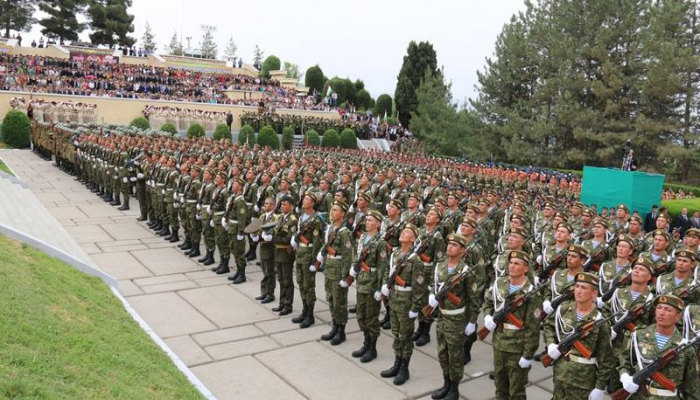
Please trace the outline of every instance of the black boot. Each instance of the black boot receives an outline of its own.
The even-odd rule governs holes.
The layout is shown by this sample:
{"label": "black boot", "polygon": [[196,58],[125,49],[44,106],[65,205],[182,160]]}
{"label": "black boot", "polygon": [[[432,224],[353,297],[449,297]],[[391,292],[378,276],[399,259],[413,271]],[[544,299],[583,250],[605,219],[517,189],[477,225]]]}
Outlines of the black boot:
{"label": "black boot", "polygon": [[222,260],[221,267],[215,271],[217,275],[220,275],[225,274],[230,272],[229,265],[229,258],[222,258]]}
{"label": "black boot", "polygon": [[396,356],[395,355],[395,360],[393,366],[386,370],[380,372],[380,376],[384,378],[396,377],[398,373],[402,363],[402,359],[400,357]]}
{"label": "black boot", "polygon": [[237,268],[238,270],[238,276],[234,279],[232,283],[238,285],[236,284],[240,284],[246,282],[247,280],[244,269],[242,268]]}
{"label": "black boot", "polygon": [[239,277],[240,273],[240,269],[237,268],[237,270],[234,275],[230,276],[227,278],[229,281],[233,281]]}
{"label": "black boot", "polygon": [[209,250],[206,255],[204,260],[202,262],[203,265],[206,266],[211,265],[215,263],[214,254],[214,252],[213,251],[209,252]]}
{"label": "black boot", "polygon": [[252,261],[256,259],[256,252],[258,244],[258,242],[251,242],[250,245],[248,252],[246,254],[246,261]]}
{"label": "black boot", "polygon": [[414,342],[420,338],[425,327],[425,322],[421,321],[419,321],[418,326],[412,337],[412,339]]}
{"label": "black boot", "polygon": [[114,200],[111,193],[105,193],[105,195],[101,197],[104,201],[111,204]]}
{"label": "black boot", "polygon": [[142,222],[147,220],[147,217],[142,215],[135,219],[139,222]]}
{"label": "black boot", "polygon": [[361,358],[360,360],[362,363],[366,363],[371,361],[377,357],[376,343],[378,338],[379,337],[370,337],[369,342],[369,348]]}
{"label": "black boot", "polygon": [[471,360],[472,359],[471,354],[471,350],[474,342],[475,342],[476,335],[475,333],[467,337],[464,348],[463,359],[463,365],[467,365]]}
{"label": "black boot", "polygon": [[397,375],[396,376],[393,381],[393,384],[399,386],[405,383],[410,377],[410,373],[408,368],[410,361],[410,356],[402,359],[401,365]]}
{"label": "black boot", "polygon": [[292,322],[298,324],[305,320],[306,316],[308,312],[308,309],[306,305],[303,305],[303,308],[301,314],[291,319]]}
{"label": "black boot", "polygon": [[153,224],[150,228],[151,229],[156,232],[158,232],[161,228],[162,230],[162,222],[160,219],[156,219]]}
{"label": "black boot", "polygon": [[167,236],[172,235],[169,224],[165,223],[163,223],[163,229],[161,229],[158,233],[159,236],[163,237]]}
{"label": "black boot", "polygon": [[300,324],[300,329],[304,329],[309,327],[315,323],[315,318],[313,313],[314,307],[315,306],[309,306],[307,310],[307,312],[306,316],[302,322]]}
{"label": "black boot", "polygon": [[170,243],[175,243],[179,241],[180,240],[179,235],[179,228],[174,228],[171,236],[169,240]]}
{"label": "black boot", "polygon": [[207,250],[204,257],[201,258],[197,260],[199,263],[203,263],[203,262],[207,261],[211,254],[213,257],[213,252],[211,252]]}
{"label": "black boot", "polygon": [[124,198],[124,202],[122,206],[118,208],[118,210],[123,211],[130,210],[129,201],[129,196],[125,196]]}
{"label": "black boot", "polygon": [[432,320],[425,323],[425,325],[424,330],[423,330],[421,335],[417,341],[415,343],[416,346],[421,347],[425,345],[430,342],[431,338],[430,337],[430,328],[432,324]]}
{"label": "black boot", "polygon": [[436,400],[444,399],[449,391],[451,387],[451,382],[449,376],[444,376],[444,386],[439,389],[431,394],[431,399]]}
{"label": "black boot", "polygon": [[450,390],[448,392],[445,398],[445,400],[458,400],[459,398],[459,382],[451,382]]}
{"label": "black boot", "polygon": [[345,327],[344,323],[343,325],[338,325],[338,329],[335,335],[331,341],[330,343],[332,346],[336,346],[346,341]]}
{"label": "black boot", "polygon": [[332,329],[328,333],[321,336],[321,340],[325,341],[329,341],[334,338],[334,337],[338,331],[338,326],[335,321],[334,319],[332,322]]}
{"label": "black boot", "polygon": [[177,247],[184,251],[192,248],[191,242],[189,236],[185,236],[185,241],[179,245]]}
{"label": "black boot", "polygon": [[390,312],[390,308],[387,304],[385,307],[386,311],[384,318],[379,323],[382,329],[386,330],[390,330],[391,328]]}
{"label": "black boot", "polygon": [[171,227],[171,228],[168,235],[165,237],[164,238],[165,241],[169,241],[172,237],[174,235],[174,231],[175,231],[173,227]]}
{"label": "black boot", "polygon": [[114,201],[110,203],[110,205],[115,206],[119,206],[122,204],[120,200],[120,196],[118,192],[114,194]]}
{"label": "black boot", "polygon": [[357,308],[355,307],[357,306],[352,306],[348,308],[348,312],[351,313],[356,313]]}
{"label": "black boot", "polygon": [[368,333],[364,333],[364,339],[363,346],[359,349],[351,353],[351,355],[355,358],[359,358],[364,356],[368,349],[369,345],[369,335]]}
{"label": "black boot", "polygon": [[193,245],[192,249],[187,253],[187,254],[189,258],[193,258],[201,255],[200,250],[200,246],[198,245]]}

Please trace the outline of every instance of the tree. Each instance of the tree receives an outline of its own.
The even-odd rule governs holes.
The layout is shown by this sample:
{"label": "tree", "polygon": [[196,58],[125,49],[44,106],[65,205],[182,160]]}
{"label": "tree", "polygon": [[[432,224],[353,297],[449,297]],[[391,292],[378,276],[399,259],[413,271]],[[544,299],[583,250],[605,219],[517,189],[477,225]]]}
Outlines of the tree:
{"label": "tree", "polygon": [[226,124],[217,124],[215,130],[213,134],[213,139],[219,141],[217,140],[226,139],[231,140],[232,136],[231,132]]}
{"label": "tree", "polygon": [[216,59],[218,51],[216,42],[214,41],[214,37],[213,35],[217,29],[215,26],[207,25],[202,24],[201,28],[203,32],[203,37],[200,43],[200,50],[203,58]]}
{"label": "tree", "polygon": [[287,150],[291,150],[293,146],[294,136],[294,128],[289,126],[285,126],[282,130],[282,139],[281,144],[283,149]]}
{"label": "tree", "polygon": [[438,71],[436,53],[432,45],[428,42],[421,42],[416,45],[415,41],[410,41],[407,51],[407,55],[403,59],[403,64],[397,78],[397,84],[394,97],[400,121],[405,126],[409,126],[411,114],[416,108],[417,104],[416,91],[428,68],[434,76]]}
{"label": "tree", "polygon": [[375,106],[373,111],[375,116],[384,117],[384,115],[391,116],[392,112],[393,105],[393,101],[390,95],[386,94],[381,94],[376,100]]}
{"label": "tree", "polygon": [[5,143],[14,148],[25,148],[30,146],[30,135],[31,123],[28,117],[23,112],[15,110],[10,110],[5,116],[2,123],[1,134],[2,139]]}
{"label": "tree", "polygon": [[253,59],[254,65],[256,68],[260,69],[262,64],[262,61],[264,56],[264,52],[260,49],[258,45],[256,44],[255,46]]}
{"label": "tree", "polygon": [[182,56],[183,54],[183,49],[181,41],[179,39],[176,31],[174,31],[173,35],[169,44],[166,50],[168,54]]}
{"label": "tree", "polygon": [[205,135],[205,131],[202,125],[201,125],[197,123],[192,123],[189,127],[187,131],[187,137],[204,137]]}
{"label": "tree", "polygon": [[357,93],[358,92],[361,90],[365,89],[365,85],[363,81],[359,79],[355,79],[357,80],[354,82],[355,89]]}
{"label": "tree", "polygon": [[328,86],[332,87],[333,91],[337,94],[337,104],[348,102],[355,104],[356,100],[356,96],[355,87],[354,83],[348,78],[344,78],[334,77],[326,82],[323,92],[324,97],[328,90]]}
{"label": "tree", "polygon": [[262,65],[261,73],[263,77],[268,78],[270,77],[270,71],[280,70],[281,64],[280,59],[274,55],[269,55],[265,60]]}
{"label": "tree", "polygon": [[150,129],[150,125],[149,120],[143,117],[137,117],[131,121],[130,126],[135,127],[143,131]]}
{"label": "tree", "polygon": [[321,147],[338,147],[340,143],[339,133],[334,129],[327,129],[324,133],[321,139]]}
{"label": "tree", "polygon": [[147,54],[151,54],[155,52],[157,46],[155,42],[155,37],[149,24],[147,20],[146,22],[142,39],[142,45]]}
{"label": "tree", "polygon": [[356,133],[352,129],[346,128],[340,133],[339,138],[339,147],[344,148],[353,149],[357,149],[357,140]]}
{"label": "tree", "polygon": [[78,40],[78,36],[85,28],[85,24],[78,22],[77,17],[84,10],[85,6],[84,0],[44,0],[39,3],[39,10],[48,15],[38,21],[42,28],[41,33],[46,36],[53,39],[58,39],[59,43],[65,40]]}
{"label": "tree", "polygon": [[36,0],[2,0],[0,3],[0,29],[5,28],[5,37],[10,37],[10,31],[29,31],[36,20],[33,16]]}
{"label": "tree", "polygon": [[224,51],[224,58],[228,61],[234,61],[236,58],[237,46],[232,36],[231,36],[228,42]]}
{"label": "tree", "polygon": [[87,14],[89,26],[92,31],[89,36],[92,43],[96,45],[100,44],[109,46],[120,45],[131,47],[136,43],[136,39],[128,35],[134,32],[134,26],[133,24],[134,16],[128,13],[128,9],[132,4],[132,0],[89,0],[89,6]]}
{"label": "tree", "polygon": [[309,94],[313,94],[315,92],[320,95],[325,84],[324,79],[324,75],[322,69],[318,65],[314,65],[306,70],[305,77],[305,86],[309,88]]}
{"label": "tree", "polygon": [[260,129],[258,136],[258,143],[262,148],[268,146],[275,150],[279,149],[280,145],[279,137],[277,135],[274,129],[269,125],[267,125]]}
{"label": "tree", "polygon": [[287,61],[286,60],[283,64],[283,69],[287,72],[286,76],[287,78],[291,78],[299,80],[301,78],[301,74],[298,65]]}
{"label": "tree", "polygon": [[369,92],[364,89],[362,89],[357,92],[356,97],[356,105],[359,110],[361,108],[366,110],[371,108],[372,104],[372,98]]}

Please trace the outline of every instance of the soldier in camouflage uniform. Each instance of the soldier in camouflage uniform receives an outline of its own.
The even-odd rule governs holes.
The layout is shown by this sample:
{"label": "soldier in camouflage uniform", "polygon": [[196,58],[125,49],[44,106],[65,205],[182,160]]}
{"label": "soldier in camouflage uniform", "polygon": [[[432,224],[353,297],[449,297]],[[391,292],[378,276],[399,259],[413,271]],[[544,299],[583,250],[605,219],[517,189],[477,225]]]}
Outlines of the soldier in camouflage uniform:
{"label": "soldier in camouflage uniform", "polygon": [[[400,200],[396,199],[389,199],[386,205],[385,217],[380,230],[380,234],[382,234],[387,245],[388,252],[392,252],[394,248],[399,247],[399,238],[401,229],[404,225],[401,220],[401,209],[404,207]],[[385,300],[385,317],[380,322],[381,327],[386,330],[391,329],[391,313],[389,303]]]}
{"label": "soldier in camouflage uniform", "polygon": [[[188,244],[189,234],[189,222],[186,211],[185,202],[185,194],[188,185],[191,181],[190,170],[191,166],[188,162],[184,162],[180,167],[180,174],[173,196],[173,206],[176,210],[176,214],[181,222],[186,240],[177,247],[181,249],[191,248],[191,239]],[[179,240],[179,236],[175,241]]]}
{"label": "soldier in camouflage uniform", "polygon": [[687,303],[697,303],[698,298],[698,291],[694,290],[691,292],[687,291],[691,286],[697,283],[696,278],[694,275],[696,258],[693,252],[686,250],[675,250],[675,266],[673,271],[662,275],[658,279],[656,283],[656,295],[667,294],[672,294],[677,296]]}
{"label": "soldier in camouflage uniform", "polygon": [[280,316],[291,314],[293,309],[294,290],[293,281],[293,271],[295,259],[295,253],[291,243],[291,238],[296,234],[298,218],[294,215],[293,210],[295,202],[293,198],[289,197],[283,197],[279,206],[281,213],[276,226],[269,234],[261,234],[264,241],[275,243],[275,267],[280,288],[279,305],[271,310],[275,312],[279,312]]}
{"label": "soldier in camouflage uniform", "polygon": [[[651,236],[653,237],[652,248],[650,251],[644,251],[640,253],[639,257],[643,257],[651,260],[654,264],[654,268],[657,274],[661,274],[669,272],[673,270],[673,266],[672,257],[668,254],[666,249],[669,248],[670,237],[668,233],[661,229],[654,230]],[[666,267],[665,271],[662,270]]]}
{"label": "soldier in camouflage uniform", "polygon": [[246,282],[245,270],[247,263],[245,255],[246,245],[244,228],[248,225],[250,219],[248,212],[248,208],[243,193],[243,189],[245,182],[241,177],[233,177],[231,184],[227,207],[228,211],[223,222],[227,223],[225,227],[228,233],[230,245],[231,253],[234,257],[236,265],[236,273],[228,278],[234,284],[238,284]]}
{"label": "soldier in camouflage uniform", "polygon": [[599,291],[601,295],[608,291],[616,281],[620,281],[631,272],[631,258],[634,251],[634,247],[633,240],[628,235],[620,234],[617,239],[616,254],[615,259],[606,262],[602,264],[599,270],[599,278],[600,284]]}
{"label": "soldier in camouflage uniform", "polygon": [[297,284],[299,289],[303,307],[302,312],[299,316],[292,318],[292,322],[300,324],[301,329],[307,328],[315,323],[313,312],[316,300],[315,268],[311,268],[315,263],[315,257],[318,253],[322,244],[322,222],[318,217],[315,211],[317,200],[315,193],[308,191],[302,195],[301,212],[298,220],[297,233],[292,237],[291,244],[296,250],[296,264],[295,262]]}
{"label": "soldier in camouflage uniform", "polygon": [[210,227],[214,228],[216,243],[221,260],[217,267],[212,270],[219,275],[225,274],[230,272],[229,264],[230,254],[230,242],[226,230],[225,224],[226,206],[228,200],[229,194],[226,188],[226,173],[222,171],[217,172],[215,180],[216,184],[216,188],[213,193],[210,205],[207,210],[211,218],[209,222]]}
{"label": "soldier in camouflage uniform", "polygon": [[[437,262],[443,260],[446,243],[441,231],[438,226],[443,217],[443,215],[437,207],[431,207],[427,212],[425,218],[425,226],[420,231],[419,239],[421,240],[423,252],[419,256],[424,266],[425,271],[433,271]],[[419,323],[418,328],[414,334],[413,339],[420,348],[430,342],[430,331],[433,320],[432,316],[425,317],[421,314],[419,317]],[[428,272],[426,274],[426,285],[430,291],[433,287],[432,274]]]}
{"label": "soldier in camouflage uniform", "polygon": [[554,310],[552,302],[561,304],[564,298],[573,297],[573,291],[575,284],[575,277],[581,272],[583,272],[583,265],[589,253],[582,245],[569,244],[565,251],[566,268],[556,270],[549,283],[549,290],[545,290],[543,297],[542,309],[548,316],[552,314]]}
{"label": "soldier in camouflage uniform", "polygon": [[[215,173],[212,169],[206,168],[203,175],[204,179],[199,194],[199,202],[197,206],[201,219],[202,229],[206,253],[204,257],[197,261],[206,266],[216,263],[213,256],[216,246],[216,238],[214,228],[211,224],[211,214],[209,211],[213,196],[216,191],[216,185],[213,181]],[[215,270],[219,267],[212,268]]]}
{"label": "soldier in camouflage uniform", "polygon": [[591,257],[591,269],[596,272],[598,272],[601,264],[613,258],[612,247],[608,247],[606,242],[612,233],[608,232],[608,221],[602,218],[596,218],[593,223],[593,236],[591,239],[583,241],[582,245],[587,248]]}
{"label": "soldier in camouflage uniform", "polygon": [[[475,238],[477,223],[474,219],[464,217],[458,228],[458,233],[465,238],[466,244],[466,249],[464,257],[465,264],[474,270],[474,279],[477,284],[477,294],[478,306],[481,307],[483,296],[487,281],[486,266],[488,262],[483,250]],[[476,331],[467,337],[464,348],[463,364],[466,365],[471,361],[471,349],[477,338]]]}
{"label": "soldier in camouflage uniform", "polygon": [[189,235],[188,239],[190,243],[190,248],[186,249],[183,245],[183,249],[188,257],[193,258],[201,255],[200,250],[200,244],[202,228],[200,210],[196,209],[199,203],[199,194],[202,187],[202,183],[200,178],[202,169],[197,165],[193,165],[190,170],[191,178],[186,187],[183,199],[185,202],[184,206],[186,210],[186,215],[188,219]]}
{"label": "soldier in camouflage uniform", "polygon": [[[274,295],[276,283],[275,268],[275,247],[272,242],[263,240],[260,244],[260,257],[261,267],[263,274],[263,278],[260,283],[261,287],[261,295],[255,298],[264,304],[274,301]],[[276,206],[273,197],[268,197],[264,202],[263,209],[259,217],[263,225],[267,224],[271,222],[275,222],[279,219],[279,215],[274,212]],[[257,234],[251,236],[253,242],[258,242],[261,237]]]}

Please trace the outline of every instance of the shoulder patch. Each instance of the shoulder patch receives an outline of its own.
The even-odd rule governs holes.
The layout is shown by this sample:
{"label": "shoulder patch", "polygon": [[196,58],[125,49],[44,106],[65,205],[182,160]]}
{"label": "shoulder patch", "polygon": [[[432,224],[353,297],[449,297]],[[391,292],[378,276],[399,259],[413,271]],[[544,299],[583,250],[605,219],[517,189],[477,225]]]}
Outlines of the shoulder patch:
{"label": "shoulder patch", "polygon": [[422,285],[424,283],[425,279],[423,275],[422,274],[420,275],[416,278],[417,283],[421,284]]}
{"label": "shoulder patch", "polygon": [[387,253],[386,250],[381,250],[379,255],[381,256],[379,257],[385,258],[387,257]]}
{"label": "shoulder patch", "polygon": [[313,234],[313,236],[318,236],[319,232],[318,229],[314,229]]}
{"label": "shoulder patch", "polygon": [[240,208],[239,210],[239,214],[245,214],[246,212],[246,208]]}
{"label": "shoulder patch", "polygon": [[351,249],[352,245],[350,241],[346,241],[345,247],[348,249]]}

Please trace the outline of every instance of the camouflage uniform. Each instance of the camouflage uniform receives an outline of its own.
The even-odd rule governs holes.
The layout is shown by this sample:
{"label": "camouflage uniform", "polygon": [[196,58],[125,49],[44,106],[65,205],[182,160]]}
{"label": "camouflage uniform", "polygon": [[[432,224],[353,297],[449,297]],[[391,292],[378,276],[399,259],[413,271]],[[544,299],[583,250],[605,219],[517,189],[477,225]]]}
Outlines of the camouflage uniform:
{"label": "camouflage uniform", "polygon": [[298,221],[296,241],[297,245],[295,266],[296,270],[296,278],[299,289],[303,307],[307,311],[302,314],[310,313],[312,315],[316,300],[316,295],[315,272],[310,271],[309,267],[315,263],[315,256],[319,251],[322,244],[322,222],[315,213],[308,215],[304,213],[300,215]]}

